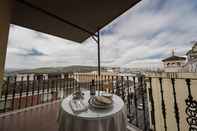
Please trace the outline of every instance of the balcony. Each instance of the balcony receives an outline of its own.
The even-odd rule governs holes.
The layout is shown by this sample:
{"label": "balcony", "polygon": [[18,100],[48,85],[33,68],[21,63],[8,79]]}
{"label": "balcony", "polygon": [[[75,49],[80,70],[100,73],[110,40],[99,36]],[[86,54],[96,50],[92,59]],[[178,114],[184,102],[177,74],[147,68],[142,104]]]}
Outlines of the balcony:
{"label": "balcony", "polygon": [[[17,129],[21,130],[27,128],[34,129],[40,126],[34,126],[41,123],[46,123],[42,124],[44,127],[41,126],[41,130],[49,128],[52,129],[57,128],[56,117],[57,119],[57,113],[59,106],[60,101],[68,95],[80,88],[82,90],[89,90],[90,85],[92,84],[92,80],[94,79],[96,88],[99,89],[99,85],[100,83],[100,90],[104,90],[121,96],[123,100],[127,103],[129,111],[128,115],[128,119],[131,124],[137,123],[141,128],[145,126],[139,119],[143,118],[143,114],[147,114],[146,118],[148,118],[147,111],[143,113],[142,105],[137,105],[132,104],[134,100],[134,95],[132,91],[131,92],[131,87],[136,86],[136,102],[142,103],[142,100],[146,101],[145,100],[146,98],[140,100],[139,89],[139,83],[132,82],[134,77],[124,76],[102,76],[99,83],[97,75],[92,75],[83,73],[85,74],[66,74],[61,77],[57,77],[51,78],[44,76],[41,78],[36,76],[32,77],[26,76],[27,77],[21,76],[21,78],[13,77],[7,77],[4,84],[2,92],[1,103],[1,120],[3,124],[1,127],[5,130]],[[137,120],[135,117],[135,111],[130,108],[136,108],[139,112]],[[15,121],[15,126],[8,126],[11,121]],[[17,124],[16,122],[20,122],[22,124]],[[147,123],[148,123],[148,119],[145,119]],[[47,121],[48,118],[52,121]],[[51,128],[52,124],[55,127]],[[33,125],[32,122],[36,122]],[[31,115],[34,116],[36,117],[31,117]],[[143,102],[147,104],[147,102]],[[21,121],[25,121],[24,123]],[[15,127],[20,126],[21,127]]]}
{"label": "balcony", "polygon": [[[168,74],[165,76],[153,74],[149,74],[145,76],[140,74],[118,75],[101,75],[100,80],[96,74],[81,73],[83,74],[75,73],[77,74],[66,74],[59,77],[50,78],[46,76],[40,77],[35,76],[31,78],[27,75],[26,78],[22,76],[19,80],[17,77],[7,77],[4,84],[0,101],[0,131],[25,131],[29,130],[36,131],[43,130],[50,131],[54,131],[58,130],[57,117],[60,103],[62,99],[79,89],[84,90],[89,90],[90,86],[94,84],[98,90],[104,90],[118,95],[123,99],[127,107],[128,129],[131,130],[158,130],[172,128],[170,123],[173,123],[173,129],[188,129],[192,128],[196,129],[195,124],[195,118],[197,117],[192,115],[192,110],[195,116],[196,104],[195,97],[193,92],[190,92],[196,90],[193,88],[197,81],[197,79],[191,77],[189,78],[182,76],[184,78],[179,78],[178,74]],[[177,89],[181,88],[184,92]],[[91,83],[93,79],[95,83]],[[167,85],[171,88],[166,87]]]}

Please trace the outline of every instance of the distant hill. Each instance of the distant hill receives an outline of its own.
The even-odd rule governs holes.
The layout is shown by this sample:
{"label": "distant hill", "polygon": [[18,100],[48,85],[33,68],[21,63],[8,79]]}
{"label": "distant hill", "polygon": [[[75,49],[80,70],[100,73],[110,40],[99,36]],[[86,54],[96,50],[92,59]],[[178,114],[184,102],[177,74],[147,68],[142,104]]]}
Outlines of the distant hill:
{"label": "distant hill", "polygon": [[[87,66],[73,65],[75,66],[59,67],[45,67],[41,68],[29,69],[19,70],[13,69],[15,70],[10,69],[12,70],[7,69],[5,74],[8,75],[10,75],[22,73],[60,73],[75,72],[82,72],[80,73],[87,72],[96,71],[97,69],[97,67],[95,66]],[[102,67],[101,70],[104,70],[104,67]]]}

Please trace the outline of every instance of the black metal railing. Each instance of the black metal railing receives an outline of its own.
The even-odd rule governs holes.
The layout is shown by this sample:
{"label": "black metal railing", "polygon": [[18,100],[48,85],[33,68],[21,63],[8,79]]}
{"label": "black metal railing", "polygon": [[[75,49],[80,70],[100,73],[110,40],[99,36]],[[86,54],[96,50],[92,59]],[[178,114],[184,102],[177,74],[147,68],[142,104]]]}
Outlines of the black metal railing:
{"label": "black metal railing", "polygon": [[[142,75],[137,75],[131,74],[133,75],[125,75],[127,76],[119,75],[113,75],[115,76],[105,75],[101,76],[100,79],[97,76],[96,78],[91,85],[95,85],[97,89],[99,89],[102,91],[106,91],[117,95],[121,97],[125,103],[127,108],[127,114],[128,122],[133,125],[145,131],[150,129],[149,122],[149,113],[148,108],[147,93],[146,88],[145,77]],[[100,89],[99,86],[99,81],[100,83]]]}
{"label": "black metal railing", "polygon": [[[177,131],[181,130],[180,123],[180,107],[178,102],[177,81],[181,78],[176,78],[176,76],[170,76],[165,78],[161,77],[156,77],[144,76],[140,74],[114,75],[102,75],[99,77],[95,74],[82,73],[70,74],[57,75],[52,77],[49,75],[38,76],[34,75],[33,77],[29,75],[18,77],[19,76],[9,77],[6,78],[1,90],[0,105],[0,113],[2,113],[20,109],[44,103],[55,101],[64,98],[70,94],[78,90],[89,90],[90,86],[94,85],[97,90],[106,91],[117,95],[121,97],[124,101],[127,108],[127,114],[128,122],[133,125],[145,131],[152,130],[156,130],[156,117],[155,110],[161,110],[163,122],[163,130],[170,131],[167,120],[168,112],[166,109],[166,104],[167,100],[164,95],[165,93],[165,83],[164,85],[166,79],[170,81],[172,89],[172,96],[174,115],[175,118]],[[184,109],[187,116],[186,120],[188,124],[190,131],[197,130],[197,103],[192,94],[191,88],[197,85],[192,84],[193,79],[187,78],[182,78],[180,79],[186,83],[180,86],[186,87],[188,96],[185,101],[187,107],[188,108]],[[158,90],[158,94],[160,97],[160,109],[156,109],[154,95],[155,85]],[[155,84],[156,81],[159,84]]]}
{"label": "black metal railing", "polygon": [[36,75],[32,76],[28,75],[24,76],[16,76],[12,77],[10,76],[5,79],[5,82],[1,92],[0,107],[0,112],[2,113],[20,109],[25,108],[36,105],[61,99],[74,92],[80,88],[82,90],[89,90],[93,80],[95,81],[94,85],[97,90],[105,91],[116,94],[122,98],[127,106],[128,112],[128,122],[142,129],[146,130],[149,128],[147,99],[146,95],[145,84],[143,81],[142,77],[132,76],[110,75],[101,75],[99,79],[98,75],[87,74],[69,74],[59,75],[55,77],[48,77],[51,76],[46,74],[41,77],[41,75],[37,76]]}
{"label": "black metal railing", "polygon": [[[158,88],[160,92],[161,105],[160,106],[161,109],[156,109],[161,111],[163,119],[163,127],[158,127],[161,129],[168,131],[174,130],[179,131],[181,130],[180,123],[180,119],[184,120],[187,122],[189,131],[197,131],[197,102],[192,95],[192,94],[196,94],[196,92],[192,93],[191,94],[192,87],[193,85],[193,90],[196,85],[192,84],[191,83],[192,80],[194,84],[194,81],[197,82],[197,78],[178,78],[177,75],[169,75],[168,73],[167,77],[147,77],[147,82],[149,85],[149,89],[148,87],[149,93],[149,101],[151,106],[151,110],[150,114],[152,126],[151,129],[154,130],[158,130],[156,129],[155,120],[155,104],[153,94],[153,88],[152,79],[153,79],[160,85],[155,87],[156,88]],[[165,97],[164,96],[164,91],[165,93],[165,94],[172,95],[173,101],[173,106],[170,106],[173,108],[174,112],[174,117],[176,125],[176,129],[171,129],[168,125],[167,120],[168,110],[166,110],[166,103],[170,103],[168,102],[172,100]],[[178,98],[177,94],[177,90],[183,90],[181,89],[185,88],[188,90],[188,96],[185,100],[186,105],[186,109],[184,109],[187,116],[186,118],[180,118],[180,108],[183,108],[177,101],[180,96]],[[165,83],[163,82],[167,80],[169,80],[169,84],[170,83],[168,88],[172,88],[172,92],[166,92],[164,89]],[[177,85],[178,82],[182,82],[182,84],[178,86]],[[180,103],[182,102],[180,101],[179,101]],[[187,92],[185,92],[186,93],[187,95]],[[171,93],[173,94],[168,94]]]}
{"label": "black metal railing", "polygon": [[186,100],[185,101],[187,106],[185,110],[186,114],[187,114],[187,118],[186,119],[189,126],[189,131],[197,131],[197,100],[194,100],[194,99],[191,92],[191,79],[186,79],[185,82],[186,80],[186,84],[188,88],[188,96]]}
{"label": "black metal railing", "polygon": [[41,79],[35,76],[31,77],[31,79],[29,75],[26,76],[16,77],[17,76],[11,77],[10,76],[6,78],[1,90],[0,105],[0,113],[7,112],[24,108],[44,103],[49,102],[63,98],[77,89],[77,84],[73,84],[77,81],[75,80],[74,76],[70,76],[66,78],[48,78],[45,76],[41,77],[43,78]]}

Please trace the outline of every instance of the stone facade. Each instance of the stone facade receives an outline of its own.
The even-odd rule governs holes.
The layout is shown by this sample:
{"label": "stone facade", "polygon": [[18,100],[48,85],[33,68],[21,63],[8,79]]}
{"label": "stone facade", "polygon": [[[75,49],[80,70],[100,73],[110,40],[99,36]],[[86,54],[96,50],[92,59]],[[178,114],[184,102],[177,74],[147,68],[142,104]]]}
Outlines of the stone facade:
{"label": "stone facade", "polygon": [[171,56],[167,58],[162,60],[164,67],[164,71],[167,72],[183,72],[183,68],[185,64],[186,60],[186,59],[185,57],[181,57],[174,55],[174,52],[172,52],[172,56]]}
{"label": "stone facade", "polygon": [[190,50],[186,53],[187,57],[187,62],[185,66],[185,70],[189,72],[197,72],[197,41],[193,46],[191,50]]}

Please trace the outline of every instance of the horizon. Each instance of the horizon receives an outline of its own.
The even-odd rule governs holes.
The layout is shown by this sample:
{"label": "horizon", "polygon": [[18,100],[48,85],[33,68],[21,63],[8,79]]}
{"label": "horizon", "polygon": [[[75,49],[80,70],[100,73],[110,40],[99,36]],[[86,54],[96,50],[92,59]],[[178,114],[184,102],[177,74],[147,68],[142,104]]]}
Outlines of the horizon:
{"label": "horizon", "polygon": [[[59,66],[55,67],[53,66],[49,67],[51,66],[46,67],[30,68],[23,69],[17,68],[7,68],[5,69],[5,73],[9,73],[14,72],[23,71],[27,70],[26,71],[36,70],[43,69],[57,69],[66,68],[73,67],[71,68],[75,67],[73,68],[78,67],[78,68],[82,67],[80,68],[87,67],[92,67],[96,68],[96,72],[98,67],[96,66],[80,65],[70,65],[68,66]],[[153,71],[158,70],[162,70],[163,68],[154,67],[146,68],[139,68],[135,67],[131,68],[127,67],[115,67],[105,66],[101,66],[101,70],[102,72],[103,68],[114,68],[127,69],[131,71],[133,70],[134,71],[139,70],[137,71],[144,70],[148,70],[152,71],[155,70]]]}

